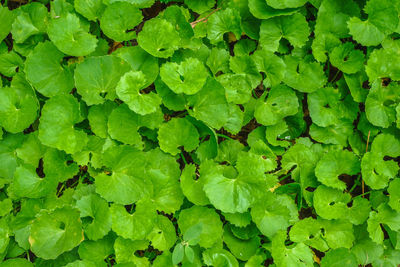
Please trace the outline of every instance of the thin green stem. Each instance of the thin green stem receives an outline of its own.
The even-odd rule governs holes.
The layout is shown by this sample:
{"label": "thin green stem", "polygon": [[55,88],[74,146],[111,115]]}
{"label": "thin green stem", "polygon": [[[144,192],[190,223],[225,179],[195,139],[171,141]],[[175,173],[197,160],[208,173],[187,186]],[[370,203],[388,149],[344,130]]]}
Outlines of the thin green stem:
{"label": "thin green stem", "polygon": [[182,152],[181,151],[180,156],[185,165],[187,165],[188,164]]}
{"label": "thin green stem", "polygon": [[339,70],[338,70],[333,78],[331,79],[331,83],[333,83],[338,76],[341,71]]}
{"label": "thin green stem", "polygon": [[353,186],[352,187],[349,191],[349,193],[353,192],[353,191],[356,187],[357,186],[360,184],[359,181],[360,176],[359,175],[356,181],[355,181]]}
{"label": "thin green stem", "polygon": [[227,139],[234,140],[234,139],[230,137],[223,134],[221,134],[217,133],[217,136],[220,137]]}
{"label": "thin green stem", "polygon": [[285,179],[291,176],[291,173],[289,173],[283,177],[281,177],[278,181],[280,182]]}
{"label": "thin green stem", "polygon": [[354,197],[353,199],[356,198],[364,196],[372,192],[370,191],[363,193]]}

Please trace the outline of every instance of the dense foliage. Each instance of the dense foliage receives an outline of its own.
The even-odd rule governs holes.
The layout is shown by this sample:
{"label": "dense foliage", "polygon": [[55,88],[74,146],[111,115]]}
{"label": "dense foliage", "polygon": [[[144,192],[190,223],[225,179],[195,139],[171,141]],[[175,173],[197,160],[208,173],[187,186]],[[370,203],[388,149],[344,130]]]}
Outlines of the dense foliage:
{"label": "dense foliage", "polygon": [[41,0],[28,3],[24,0],[7,0],[0,9],[0,266],[62,266],[75,267],[110,266],[232,266],[254,267],[259,266],[398,266],[400,262],[400,24],[400,0],[191,0],[172,1],[138,0]]}

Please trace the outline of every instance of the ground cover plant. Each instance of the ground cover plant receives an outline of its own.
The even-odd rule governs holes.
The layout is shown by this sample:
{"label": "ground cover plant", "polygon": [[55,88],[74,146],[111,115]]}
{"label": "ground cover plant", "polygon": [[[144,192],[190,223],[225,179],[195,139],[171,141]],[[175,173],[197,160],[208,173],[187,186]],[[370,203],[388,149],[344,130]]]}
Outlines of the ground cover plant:
{"label": "ground cover plant", "polygon": [[115,266],[157,266],[245,266],[398,266],[400,262],[400,29],[400,0],[185,0],[179,1],[131,0],[2,0],[0,13],[0,266],[66,266],[70,267]]}

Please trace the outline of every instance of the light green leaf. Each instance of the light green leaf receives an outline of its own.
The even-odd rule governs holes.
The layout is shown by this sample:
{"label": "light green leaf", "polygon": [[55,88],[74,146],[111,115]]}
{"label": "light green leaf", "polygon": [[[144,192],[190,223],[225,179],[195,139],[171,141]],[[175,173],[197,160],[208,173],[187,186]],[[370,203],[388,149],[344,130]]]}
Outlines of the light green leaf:
{"label": "light green leaf", "polygon": [[143,162],[139,161],[135,162],[131,162],[129,159],[133,157],[143,157],[142,153],[129,146],[116,146],[105,151],[103,158],[103,164],[109,168],[110,168],[112,173],[107,174],[105,173],[101,173],[95,177],[96,191],[99,194],[108,201],[126,205],[134,203],[145,196],[149,194],[149,190],[152,190],[151,185],[148,180],[138,176],[137,173],[140,169],[136,166],[141,166],[143,169]]}
{"label": "light green leaf", "polygon": [[327,83],[327,78],[324,73],[322,67],[319,63],[315,62],[307,62],[303,60],[299,60],[291,56],[287,56],[283,59],[286,65],[286,73],[283,82],[289,86],[301,92],[307,93],[311,93],[323,87]]}
{"label": "light green leaf", "polygon": [[106,7],[101,17],[100,22],[100,26],[105,35],[111,39],[120,42],[130,40],[136,38],[136,32],[132,30],[136,26],[142,21],[143,17],[141,11],[133,5],[127,2],[115,2]]}
{"label": "light green leaf", "polygon": [[88,58],[77,66],[75,73],[75,82],[78,93],[82,96],[83,100],[89,105],[99,104],[103,103],[105,99],[114,100],[116,97],[115,88],[122,75],[128,71],[129,67],[128,63],[117,57],[110,55],[105,56]]}
{"label": "light green leaf", "polygon": [[163,64],[160,70],[160,74],[161,78],[165,84],[167,84],[170,89],[177,94],[184,93],[190,95],[195,94],[200,91],[206,82],[208,75],[207,71],[203,63],[196,58],[188,58],[179,64],[172,62],[170,62]]}
{"label": "light green leaf", "polygon": [[284,85],[279,85],[271,88],[266,97],[266,102],[262,97],[258,99],[255,109],[254,116],[257,120],[260,123],[267,126],[276,124],[284,118],[288,116],[294,115],[298,112],[299,104],[298,99],[295,92],[290,88]]}
{"label": "light green leaf", "polygon": [[6,38],[10,31],[11,31],[13,22],[14,22],[15,16],[15,12],[10,11],[7,7],[3,7],[1,4],[0,9],[0,22],[2,26],[0,30],[0,42],[2,42],[4,38]]}
{"label": "light green leaf", "polygon": [[65,55],[58,50],[51,42],[46,41],[46,42],[38,44],[28,56],[25,63],[25,69],[27,80],[34,86],[37,91],[45,96],[50,97],[64,93],[68,93],[73,90],[74,84],[72,70],[69,68],[60,64]]}
{"label": "light green leaf", "polygon": [[327,186],[343,190],[346,189],[346,185],[343,181],[339,180],[339,176],[343,174],[354,175],[360,172],[360,162],[358,158],[351,152],[344,150],[335,151],[329,152],[323,156],[316,166],[315,173],[316,176],[320,182]]}
{"label": "light green leaf", "polygon": [[215,248],[208,249],[203,252],[203,255],[204,263],[209,266],[221,266],[238,267],[239,265],[238,261],[237,260],[231,253],[224,249],[213,247]]}
{"label": "light green leaf", "polygon": [[224,34],[231,32],[234,34],[237,39],[240,39],[242,31],[241,27],[240,14],[236,9],[227,8],[227,9],[216,12],[208,18],[207,27],[207,36],[211,43],[214,44],[223,41]]}
{"label": "light green leaf", "polygon": [[[74,127],[75,124],[81,122],[83,119],[78,101],[71,95],[57,95],[47,101],[42,110],[42,115],[40,119],[39,130],[39,140],[45,145],[65,151],[68,153],[75,153],[82,150],[83,146],[85,146],[88,140],[86,133],[80,130],[76,130]],[[61,116],[54,116],[56,114],[63,115]]]}
{"label": "light green leaf", "polygon": [[250,12],[257,18],[260,19],[269,19],[273,17],[288,15],[290,15],[297,12],[299,10],[297,9],[292,8],[284,9],[276,9],[268,5],[266,1],[264,0],[249,0],[248,4]]}
{"label": "light green leaf", "polygon": [[271,87],[280,84],[284,77],[285,73],[286,66],[283,60],[279,57],[271,52],[263,50],[258,50],[254,52],[252,58],[253,58],[258,70],[266,74],[266,78],[263,82],[266,87]]}
{"label": "light green leaf", "polygon": [[96,37],[90,34],[83,28],[79,19],[76,15],[72,14],[66,14],[68,15],[52,19],[49,25],[48,30],[48,34],[50,39],[59,50],[68,55],[75,56],[84,56],[94,52],[98,41]]}
{"label": "light green leaf", "polygon": [[32,224],[29,238],[29,242],[33,253],[44,259],[54,259],[63,253],[79,245],[84,239],[81,222],[79,216],[79,211],[67,206],[62,208],[58,208],[52,211],[42,211],[37,217]]}
{"label": "light green leaf", "polygon": [[295,14],[287,16],[282,16],[265,20],[261,23],[260,32],[260,44],[262,48],[268,51],[274,52],[278,50],[279,45],[279,41],[283,38],[287,40],[295,47],[300,47],[304,46],[307,40],[310,33],[307,22],[304,16],[299,13],[295,13]]}
{"label": "light green leaf", "polygon": [[189,114],[190,114],[198,120],[203,121],[207,125],[214,128],[218,129],[227,123],[229,116],[229,106],[226,99],[225,95],[225,91],[221,84],[219,84],[216,80],[212,78],[208,78],[208,79],[202,90],[195,95],[190,97],[189,102],[190,106],[194,106],[192,110],[189,110]]}
{"label": "light green leaf", "polygon": [[217,213],[212,209],[204,207],[196,206],[191,207],[193,208],[186,209],[181,211],[179,217],[178,222],[179,228],[184,235],[193,225],[202,224],[199,245],[205,248],[209,248],[221,240],[223,232],[222,223]]}
{"label": "light green leaf", "polygon": [[178,33],[170,22],[164,19],[156,18],[147,21],[144,25],[142,31],[138,35],[137,39],[140,46],[147,52],[152,55],[156,57],[167,58],[173,55],[174,51],[178,48],[180,39]]}
{"label": "light green leaf", "polygon": [[79,209],[83,224],[84,231],[88,238],[93,240],[97,240],[103,238],[111,229],[111,215],[109,211],[108,203],[104,199],[100,197],[96,194],[90,194],[79,199],[76,203],[76,207]]}
{"label": "light green leaf", "polygon": [[139,240],[144,239],[151,233],[156,222],[157,216],[158,216],[152,204],[148,202],[138,202],[136,206],[135,211],[131,214],[127,212],[124,206],[115,204],[111,206],[110,210],[112,217],[112,230],[122,237],[133,240]]}
{"label": "light green leaf", "polygon": [[24,42],[31,36],[41,33],[45,33],[47,28],[48,22],[48,10],[42,3],[34,2],[27,5],[24,5],[19,8],[14,22],[12,26],[11,32],[13,36],[15,42],[20,43]]}
{"label": "light green leaf", "polygon": [[280,230],[272,239],[271,253],[275,263],[279,266],[305,266],[309,267],[313,266],[313,253],[309,247],[302,243],[297,243],[290,247],[286,247],[285,243],[286,237],[286,230]]}
{"label": "light green leaf", "polygon": [[270,238],[271,238],[281,230],[287,230],[285,229],[298,220],[297,209],[294,202],[291,198],[286,195],[277,195],[266,191],[264,199],[263,197],[260,201],[253,205],[251,211],[251,215],[253,220],[262,234]]}
{"label": "light green leaf", "polygon": [[139,115],[130,110],[126,104],[122,104],[113,110],[109,116],[108,121],[108,132],[112,138],[119,141],[129,145],[132,145],[140,149],[143,147],[142,138],[138,132],[139,126],[140,128],[139,121]]}
{"label": "light green leaf", "polygon": [[334,48],[330,54],[330,61],[332,65],[336,67],[340,70],[347,74],[351,74],[355,73],[359,71],[363,68],[364,59],[364,55],[362,51],[354,49],[354,44],[348,42]]}
{"label": "light green leaf", "polygon": [[7,131],[13,133],[20,132],[29,127],[36,119],[38,115],[39,104],[35,94],[32,88],[21,74],[14,77],[10,87],[0,88],[0,125]]}
{"label": "light green leaf", "polygon": [[144,86],[145,88],[152,84],[157,78],[159,71],[158,58],[154,57],[145,51],[139,46],[132,46],[128,47],[124,47],[116,50],[114,54],[129,63],[133,71],[142,71],[146,78],[146,82]]}
{"label": "light green leaf", "polygon": [[75,1],[74,2],[74,7],[76,11],[89,20],[94,21],[99,18],[100,18],[105,8],[105,6],[101,0],[77,0]]}
{"label": "light green leaf", "polygon": [[183,118],[179,119],[178,118],[174,118],[169,121],[161,126],[158,133],[158,137],[160,148],[165,152],[175,155],[179,153],[179,147],[183,146],[184,150],[190,152],[198,147],[199,141],[199,135],[196,129],[187,119]]}
{"label": "light green leaf", "polygon": [[161,103],[161,99],[158,95],[153,92],[146,94],[141,92],[146,84],[146,79],[144,74],[140,71],[131,71],[124,74],[121,78],[117,85],[116,90],[118,97],[122,100],[128,105],[130,109],[139,114],[142,115],[150,114],[156,112]]}

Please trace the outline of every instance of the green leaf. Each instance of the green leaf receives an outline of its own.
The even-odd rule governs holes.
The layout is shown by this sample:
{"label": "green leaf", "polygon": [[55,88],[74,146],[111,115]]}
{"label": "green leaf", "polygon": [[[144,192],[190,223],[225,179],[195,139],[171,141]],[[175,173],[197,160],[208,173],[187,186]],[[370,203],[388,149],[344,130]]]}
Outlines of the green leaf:
{"label": "green leaf", "polygon": [[16,258],[12,259],[8,259],[4,261],[1,263],[0,264],[1,267],[15,267],[13,266],[22,267],[31,267],[35,266],[29,261],[25,259],[21,258]]}
{"label": "green leaf", "polygon": [[75,71],[75,84],[78,92],[82,97],[85,102],[89,105],[99,104],[104,103],[105,99],[114,100],[116,97],[115,89],[122,75],[130,69],[128,63],[117,57],[110,55],[106,56],[96,57],[90,57],[88,58],[78,65]]}
{"label": "green leaf", "polygon": [[111,236],[109,235],[104,238],[96,241],[88,240],[83,241],[80,245],[78,249],[78,252],[81,259],[86,260],[90,260],[94,262],[101,262],[111,254],[113,253],[113,247],[114,239],[109,237]]}
{"label": "green leaf", "polygon": [[399,169],[399,167],[397,163],[391,160],[384,160],[384,156],[395,157],[400,156],[400,144],[399,140],[392,135],[388,134],[381,134],[374,138],[371,151],[364,154],[361,164],[361,171],[363,179],[367,185],[374,189],[382,189],[387,187],[388,183],[391,178],[395,177]]}
{"label": "green leaf", "polygon": [[65,55],[58,50],[52,43],[47,41],[43,43],[39,43],[28,56],[25,63],[25,68],[27,80],[32,84],[37,91],[45,96],[50,97],[60,94],[67,93],[73,90],[74,84],[72,70],[69,68],[60,64]]}
{"label": "green leaf", "polygon": [[155,221],[157,215],[152,205],[147,202],[141,202],[137,203],[135,212],[133,214],[129,214],[126,210],[124,206],[115,204],[111,206],[110,210],[112,217],[112,230],[120,236],[127,239],[136,240],[141,240],[146,238],[151,232],[153,228]]}
{"label": "green leaf", "polygon": [[359,18],[353,17],[348,22],[348,26],[351,34],[355,40],[365,46],[375,46],[381,43],[386,35],[391,33],[396,30],[399,23],[399,18],[397,10],[394,6],[393,2],[386,0],[382,1],[374,0],[369,0],[364,8],[365,11],[368,15],[368,19],[362,22]]}
{"label": "green leaf", "polygon": [[31,166],[28,165],[24,166],[20,166],[16,168],[14,175],[14,180],[12,186],[12,190],[14,194],[18,197],[40,198],[45,196],[51,191],[55,191],[57,184],[57,180],[52,177],[41,178],[37,175],[35,169]]}
{"label": "green leaf", "polygon": [[141,115],[145,115],[150,114],[156,112],[161,103],[161,100],[159,96],[153,92],[146,94],[141,92],[146,84],[146,79],[144,74],[140,71],[131,71],[124,74],[121,78],[117,85],[116,90],[118,97],[122,100],[128,105],[130,109],[137,113]]}
{"label": "green leaf", "polygon": [[108,203],[104,199],[100,197],[96,194],[92,194],[83,197],[77,201],[76,206],[79,209],[83,224],[84,231],[88,238],[93,240],[97,240],[103,238],[111,229],[111,215],[109,211]]}
{"label": "green leaf", "polygon": [[399,182],[400,184],[400,179],[395,179],[391,181],[387,190],[388,190],[389,196],[389,201],[388,203],[391,208],[399,212],[400,210],[400,193],[399,189],[400,187]]}
{"label": "green leaf", "polygon": [[215,248],[208,249],[203,252],[203,255],[204,263],[209,266],[221,266],[238,267],[239,265],[238,261],[237,260],[231,253],[226,250],[219,248],[213,247]]}
{"label": "green leaf", "polygon": [[346,185],[343,181],[339,180],[339,176],[343,174],[354,175],[360,172],[360,162],[358,158],[352,153],[344,150],[336,151],[329,152],[323,156],[316,166],[315,173],[316,176],[320,182],[327,186],[343,190],[346,189]]}
{"label": "green leaf", "polygon": [[230,72],[229,71],[229,57],[230,59],[229,53],[227,50],[220,48],[213,47],[211,50],[210,54],[206,62],[206,64],[214,75],[220,71],[224,73]]}
{"label": "green leaf", "polygon": [[249,260],[251,256],[253,256],[256,252],[260,245],[260,238],[257,236],[251,238],[247,240],[243,240],[238,238],[234,236],[229,226],[225,224],[223,238],[224,242],[235,257],[240,260],[245,261]]}
{"label": "green leaf", "polygon": [[334,1],[324,0],[319,7],[316,26],[315,31],[317,35],[330,33],[339,38],[349,37],[349,31],[347,23],[351,17],[356,16],[360,16],[360,7],[355,1],[341,0]]}
{"label": "green leaf", "polygon": [[75,56],[84,56],[94,52],[97,45],[98,40],[91,34],[84,30],[79,19],[76,15],[72,14],[67,15],[52,19],[49,25],[48,30],[48,34],[50,39],[59,50],[64,53],[68,55]]}
{"label": "green leaf", "polygon": [[76,11],[89,20],[94,21],[99,18],[100,18],[105,8],[105,6],[101,0],[77,0],[75,1],[74,2],[74,7]]}
{"label": "green leaf", "polygon": [[101,17],[100,22],[100,26],[105,35],[111,39],[120,42],[130,40],[136,38],[136,32],[132,30],[136,26],[141,22],[143,18],[140,10],[133,5],[127,2],[115,2],[106,7]]}
{"label": "green leaf", "polygon": [[295,13],[295,14],[287,16],[282,16],[265,20],[261,23],[260,32],[260,44],[262,48],[268,51],[274,52],[278,50],[279,45],[279,41],[283,38],[287,40],[295,47],[300,47],[304,46],[307,40],[310,33],[307,22],[304,16],[299,13]]}
{"label": "green leaf", "polygon": [[123,267],[124,266],[149,266],[149,262],[148,258],[144,257],[139,257],[135,255],[137,250],[145,250],[149,246],[148,241],[142,240],[131,240],[118,237],[115,242],[114,246],[115,254],[115,259],[118,264],[116,266],[118,267],[121,263]]}
{"label": "green leaf", "polygon": [[88,117],[89,123],[91,127],[91,130],[98,136],[102,138],[106,138],[108,134],[108,128],[107,124],[108,122],[108,118],[111,112],[117,107],[116,103],[110,101],[106,101],[105,103],[98,105],[91,106],[89,110]]}
{"label": "green leaf", "polygon": [[10,77],[14,76],[17,72],[18,68],[23,66],[23,61],[21,57],[16,53],[13,51],[9,52],[0,54],[0,73],[6,76]]}
{"label": "green leaf", "polygon": [[185,151],[190,152],[198,147],[199,141],[199,135],[196,129],[187,119],[183,118],[174,118],[169,121],[161,126],[158,133],[158,137],[160,148],[165,152],[175,155],[179,153],[179,147],[183,147]]}
{"label": "green leaf", "polygon": [[193,231],[193,226],[200,224],[202,225],[201,230],[199,245],[204,248],[209,248],[221,240],[223,232],[222,227],[223,226],[217,213],[212,209],[204,207],[198,206],[193,206],[192,208],[186,209],[181,211],[179,216],[178,221],[179,228],[184,235],[186,235],[188,231]]}
{"label": "green leaf", "polygon": [[193,249],[189,246],[186,246],[185,249],[185,255],[189,262],[193,262],[194,260],[194,253]]}
{"label": "green leaf", "polygon": [[369,93],[365,102],[365,110],[367,118],[369,122],[376,126],[387,128],[396,120],[396,113],[395,109],[396,105],[400,100],[399,94],[400,90],[400,86],[395,83],[391,83],[387,86],[383,86],[380,84],[375,83],[372,87]]}
{"label": "green leaf", "polygon": [[286,73],[283,82],[289,86],[301,92],[307,93],[311,93],[323,87],[327,83],[327,78],[324,74],[322,66],[316,62],[307,62],[303,60],[299,60],[291,56],[287,56],[283,59],[286,65]]}
{"label": "green leaf", "polygon": [[295,223],[289,232],[290,238],[293,242],[299,243],[303,243],[316,249],[323,252],[328,250],[329,248],[324,238],[322,230],[322,225],[320,221],[309,217]]}
{"label": "green leaf", "polygon": [[222,74],[217,77],[217,81],[225,88],[226,96],[227,101],[232,103],[239,104],[243,104],[248,102],[251,96],[251,92],[252,88],[248,77],[244,74]]}
{"label": "green leaf", "polygon": [[262,234],[270,238],[271,238],[281,230],[284,230],[292,224],[298,220],[297,216],[297,209],[292,199],[285,195],[277,195],[269,192],[265,193],[265,197],[263,198],[252,207],[251,211],[251,215],[253,220]]}
{"label": "green leaf", "polygon": [[266,74],[266,78],[263,82],[266,87],[271,87],[280,84],[284,77],[285,73],[286,66],[283,60],[279,57],[271,52],[263,50],[256,50],[252,56],[256,65],[258,70]]}
{"label": "green leaf", "polygon": [[58,208],[52,211],[44,211],[39,214],[32,224],[29,238],[29,242],[33,253],[44,259],[54,259],[63,253],[79,245],[84,240],[82,226],[79,216],[79,211],[67,206],[62,208]]}
{"label": "green leaf", "polygon": [[206,82],[208,76],[208,72],[202,62],[195,58],[188,58],[179,64],[172,62],[170,62],[163,64],[160,70],[160,76],[163,81],[173,92],[177,94],[184,93],[190,95],[195,94],[200,91]]}
{"label": "green leaf", "polygon": [[15,12],[10,11],[7,7],[3,7],[1,4],[0,9],[0,22],[2,26],[0,30],[0,42],[2,42],[7,36],[11,30],[12,29],[12,25],[14,21],[15,17]]}
{"label": "green leaf", "polygon": [[335,47],[330,54],[330,61],[332,65],[336,67],[340,70],[347,74],[351,74],[355,73],[359,71],[363,68],[364,59],[364,55],[362,51],[354,49],[354,44],[347,42],[342,45]]}
{"label": "green leaf", "polygon": [[277,85],[279,86],[272,87],[268,93],[265,102],[263,98],[259,98],[256,105],[254,115],[258,122],[262,124],[267,126],[276,124],[284,118],[288,116],[295,115],[298,111],[299,104],[298,99],[295,92],[290,88],[284,85]]}
{"label": "green leaf", "polygon": [[266,1],[264,0],[249,0],[249,3],[248,3],[250,11],[254,17],[255,17],[259,19],[269,19],[273,17],[281,16],[290,15],[297,12],[299,10],[297,9],[292,8],[282,9],[276,9],[268,5]]}
{"label": "green leaf", "polygon": [[26,41],[29,37],[41,33],[45,33],[47,29],[48,21],[48,12],[46,7],[42,3],[35,2],[27,5],[21,6],[18,10],[17,15],[12,25],[11,32],[16,43],[22,43]]}
{"label": "green leaf", "polygon": [[192,116],[208,125],[208,126],[219,129],[220,128],[227,123],[229,116],[229,106],[225,97],[225,91],[221,84],[219,84],[216,80],[212,78],[208,78],[206,83],[200,92],[193,96],[189,100],[189,104],[194,107],[189,112]]}
{"label": "green leaf", "polygon": [[278,0],[266,0],[267,4],[276,9],[295,8],[303,6],[307,1],[305,0],[286,0],[282,1]]}
{"label": "green leaf", "polygon": [[203,224],[204,223],[200,222],[188,228],[185,232],[183,236],[183,240],[187,242],[188,242],[188,244],[193,246],[198,244],[198,243],[200,240],[200,235],[202,234]]}
{"label": "green leaf", "polygon": [[381,226],[383,224],[387,225],[391,230],[396,231],[400,230],[400,213],[394,211],[386,204],[381,204],[377,209],[377,211],[372,211],[369,217],[368,222],[368,226],[367,230],[372,241],[379,244],[383,244],[384,236]]}
{"label": "green leaf", "polygon": [[224,34],[232,32],[238,40],[240,39],[242,31],[241,26],[240,18],[240,13],[236,9],[226,8],[228,9],[218,11],[213,14],[208,18],[207,27],[207,36],[211,43],[214,44],[223,41]]}
{"label": "green leaf", "polygon": [[138,35],[138,43],[145,51],[154,56],[157,57],[167,58],[173,55],[174,51],[178,48],[180,39],[178,33],[174,28],[174,27],[171,23],[164,19],[156,18],[147,21],[144,25],[142,31]]}
{"label": "green leaf", "polygon": [[111,169],[112,173],[100,173],[95,177],[96,191],[98,193],[106,200],[125,205],[131,204],[149,194],[149,190],[151,190],[151,185],[149,186],[149,181],[144,179],[136,174],[137,170],[134,169],[142,164],[140,161],[136,162],[131,162],[128,158],[142,156],[142,153],[129,146],[116,146],[105,151],[103,158],[103,164],[107,167]]}
{"label": "green leaf", "polygon": [[337,219],[342,218],[347,215],[345,215],[348,208],[346,203],[350,202],[351,198],[350,194],[342,193],[342,191],[324,186],[325,185],[320,185],[314,192],[314,206],[317,213],[319,215],[323,218],[328,220],[333,219]]}
{"label": "green leaf", "polygon": [[157,78],[159,71],[158,59],[154,57],[145,51],[139,46],[132,46],[128,47],[124,47],[116,50],[114,54],[129,63],[133,71],[140,71],[144,74],[146,79],[145,88],[152,84]]}
{"label": "green leaf", "polygon": [[172,261],[174,265],[179,264],[183,260],[185,253],[183,245],[180,243],[178,243],[175,247],[172,254]]}
{"label": "green leaf", "polygon": [[[78,101],[71,95],[57,95],[46,102],[42,109],[42,114],[39,126],[39,140],[45,145],[62,150],[68,153],[75,153],[82,150],[82,145],[86,144],[88,140],[86,133],[81,130],[75,130],[74,125],[82,121],[83,119]],[[63,114],[62,117],[55,116],[55,114]]]}
{"label": "green leaf", "polygon": [[155,225],[153,229],[150,233],[147,238],[151,241],[152,246],[162,251],[167,251],[175,244],[176,240],[176,234],[175,229],[173,223],[166,217],[158,214]]}
{"label": "green leaf", "polygon": [[279,266],[313,266],[313,255],[311,249],[307,246],[302,243],[298,243],[288,248],[285,244],[286,236],[286,231],[280,230],[272,239],[271,253],[275,263]]}
{"label": "green leaf", "polygon": [[180,185],[183,193],[188,200],[196,205],[205,205],[209,204],[209,201],[203,190],[204,182],[204,178],[193,179],[196,178],[196,167],[193,163],[185,166],[184,170],[182,172],[180,179]]}
{"label": "green leaf", "polygon": [[108,132],[112,138],[126,144],[135,146],[137,148],[141,149],[143,146],[142,138],[138,132],[139,127],[140,129],[139,120],[140,120],[139,115],[130,110],[126,104],[122,104],[113,110],[109,116],[108,121]]}
{"label": "green leaf", "polygon": [[194,0],[184,0],[184,3],[193,11],[200,14],[205,12],[211,9],[215,4],[215,0],[198,1]]}
{"label": "green leaf", "polygon": [[332,250],[327,253],[322,259],[321,264],[321,266],[327,266],[325,267],[332,266],[350,266],[354,267],[358,266],[355,256],[351,254],[349,250],[344,248],[340,248],[338,249]]}
{"label": "green leaf", "polygon": [[396,61],[400,58],[400,54],[396,52],[399,50],[396,46],[396,42],[392,47],[390,47],[391,43],[388,42],[389,45],[383,49],[376,49],[372,51],[366,65],[366,72],[371,82],[375,81],[380,78],[390,78],[394,80],[400,80],[400,69],[396,64],[392,64],[393,60]]}
{"label": "green leaf", "polygon": [[36,119],[38,115],[39,104],[35,94],[31,86],[27,82],[23,76],[18,74],[14,78],[10,87],[0,88],[0,125],[7,131],[13,133],[20,132],[29,127]]}

